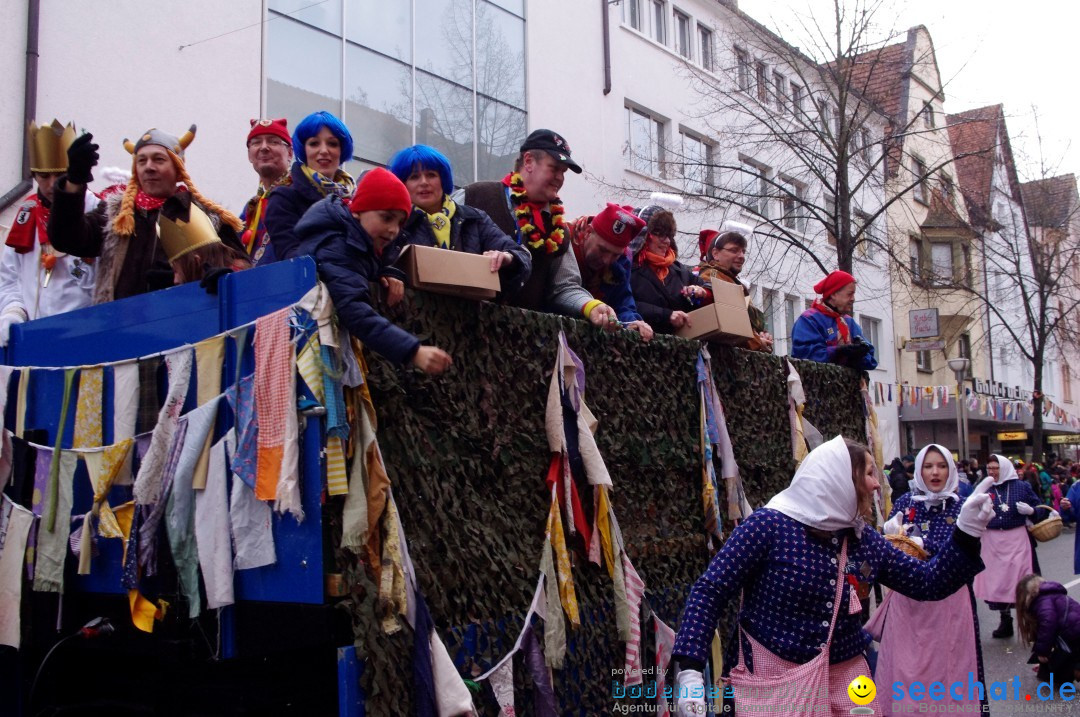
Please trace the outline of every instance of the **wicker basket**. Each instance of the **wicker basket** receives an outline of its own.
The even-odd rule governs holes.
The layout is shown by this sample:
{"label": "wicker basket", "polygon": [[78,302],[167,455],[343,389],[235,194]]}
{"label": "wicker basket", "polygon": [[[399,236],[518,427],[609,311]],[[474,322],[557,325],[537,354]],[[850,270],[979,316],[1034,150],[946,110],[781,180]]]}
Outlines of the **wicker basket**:
{"label": "wicker basket", "polygon": [[908,555],[924,561],[929,560],[929,554],[913,540],[907,536],[895,534],[890,534],[884,536],[892,545]]}
{"label": "wicker basket", "polygon": [[1052,512],[1049,517],[1033,525],[1028,526],[1028,530],[1037,542],[1047,542],[1059,536],[1063,529],[1063,522],[1059,514]]}

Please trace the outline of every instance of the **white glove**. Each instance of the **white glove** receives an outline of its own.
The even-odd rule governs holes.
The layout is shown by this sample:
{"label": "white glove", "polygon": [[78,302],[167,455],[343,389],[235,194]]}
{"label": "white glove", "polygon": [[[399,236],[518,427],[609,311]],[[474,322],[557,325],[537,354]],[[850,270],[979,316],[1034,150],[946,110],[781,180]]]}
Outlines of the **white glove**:
{"label": "white glove", "polygon": [[677,717],[701,717],[706,714],[706,706],[704,680],[702,672],[695,670],[681,670],[676,679],[677,688],[676,693],[678,697],[676,709]]}
{"label": "white glove", "polygon": [[889,535],[904,534],[903,525],[903,515],[901,512],[897,512],[892,518],[885,522],[883,529],[884,535]]}
{"label": "white glove", "polygon": [[7,346],[10,336],[10,330],[12,325],[25,322],[26,318],[24,314],[13,312],[6,312],[0,315],[0,347]]}
{"label": "white glove", "polygon": [[994,482],[993,476],[988,476],[975,488],[965,501],[961,508],[956,524],[957,528],[971,536],[981,538],[986,529],[987,524],[994,518],[993,502],[987,492]]}
{"label": "white glove", "polygon": [[1016,509],[1018,513],[1025,516],[1034,514],[1034,508],[1028,504],[1023,502],[1018,502],[1016,505]]}

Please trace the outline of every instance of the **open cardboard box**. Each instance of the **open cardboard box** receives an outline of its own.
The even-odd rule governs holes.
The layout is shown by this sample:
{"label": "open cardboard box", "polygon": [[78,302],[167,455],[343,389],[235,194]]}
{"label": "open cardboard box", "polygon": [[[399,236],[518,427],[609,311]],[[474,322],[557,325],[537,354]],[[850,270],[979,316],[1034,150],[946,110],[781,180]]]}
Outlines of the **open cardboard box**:
{"label": "open cardboard box", "polygon": [[440,248],[415,245],[406,245],[395,264],[406,273],[408,286],[430,292],[480,300],[494,298],[501,289],[499,273],[490,271],[490,258],[480,255]]}
{"label": "open cardboard box", "polygon": [[730,344],[739,345],[754,337],[749,318],[746,299],[741,285],[721,281],[714,278],[710,281],[714,299],[712,304],[688,313],[691,321],[689,326],[684,326],[677,330],[677,335],[684,338],[708,339]]}

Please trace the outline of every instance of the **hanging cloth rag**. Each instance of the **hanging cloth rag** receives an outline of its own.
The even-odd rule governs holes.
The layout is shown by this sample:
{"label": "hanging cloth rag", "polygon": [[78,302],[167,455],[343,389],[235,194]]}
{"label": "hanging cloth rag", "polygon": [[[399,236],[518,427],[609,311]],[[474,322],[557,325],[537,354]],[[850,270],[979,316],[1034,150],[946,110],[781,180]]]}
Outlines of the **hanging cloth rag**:
{"label": "hanging cloth rag", "polygon": [[135,433],[140,434],[153,431],[157,425],[161,407],[159,392],[158,375],[163,358],[159,356],[154,356],[137,362],[138,376],[138,404]]}
{"label": "hanging cloth rag", "polygon": [[624,684],[629,685],[637,685],[642,683],[643,679],[642,673],[641,638],[640,622],[641,618],[641,606],[644,593],[645,585],[624,551],[622,555],[630,622],[630,639],[626,642],[624,676]]}
{"label": "hanging cloth rag", "polygon": [[717,425],[715,405],[716,399],[710,371],[701,353],[697,359],[697,381],[699,389],[699,430],[701,446],[702,493],[706,531],[711,545],[714,538],[719,541],[723,538],[722,521],[719,505],[719,488],[716,474],[714,449],[719,443],[719,429]]}
{"label": "hanging cloth rag", "polygon": [[[42,460],[50,462],[49,484],[56,487],[55,513],[60,516],[53,529],[49,529],[43,519],[38,528],[35,561],[34,592],[63,592],[64,578],[64,564],[68,547],[68,540],[71,526],[70,519],[73,497],[73,481],[78,459],[76,453],[66,450],[57,452],[42,448],[38,448],[39,464]],[[52,481],[52,468],[56,466],[56,482]]]}
{"label": "hanging cloth rag", "polygon": [[31,368],[23,368],[19,370],[19,377],[17,387],[16,409],[15,420],[15,434],[20,438],[24,438],[27,400],[28,390],[31,377]]}
{"label": "hanging cloth rag", "polygon": [[258,418],[255,408],[254,373],[240,379],[226,390],[226,397],[234,414],[234,428],[232,432],[233,438],[231,442],[230,457],[232,471],[250,490],[255,490],[258,432],[259,434]]}
{"label": "hanging cloth rag", "polygon": [[[197,388],[197,405],[202,406],[215,397],[221,395],[222,374],[224,354],[225,335],[218,335],[195,344],[195,353]],[[202,449],[195,467],[192,481],[195,491],[203,490],[206,483],[210,449],[213,436],[210,431],[206,436]]]}
{"label": "hanging cloth rag", "polygon": [[211,447],[204,490],[195,492],[195,533],[200,567],[205,587],[208,608],[214,609],[234,604],[233,571],[233,560],[229,526],[229,513],[226,465],[226,438],[222,437]]}
{"label": "hanging cloth rag", "polygon": [[553,682],[550,667],[537,639],[533,627],[527,626],[522,643],[525,654],[525,661],[534,686],[533,697],[534,710],[537,717],[555,717],[559,715],[553,688]]}
{"label": "hanging cloth rag", "polygon": [[136,504],[156,504],[162,501],[164,467],[170,451],[190,382],[193,359],[192,347],[185,347],[167,355],[165,359],[168,371],[168,390],[165,402],[160,408],[147,453],[143,459],[136,477],[133,491]]}
{"label": "hanging cloth rag", "polygon": [[284,465],[287,413],[295,414],[295,396],[290,396],[294,373],[293,346],[289,339],[289,318],[292,308],[286,308],[256,320],[254,344],[255,366],[255,409],[259,424],[255,493],[260,500],[275,500]]}
{"label": "hanging cloth rag", "polygon": [[655,654],[653,664],[656,669],[656,684],[657,706],[656,714],[660,717],[670,717],[670,711],[666,694],[666,673],[672,657],[675,638],[675,631],[653,614]]}
{"label": "hanging cloth rag", "polygon": [[[56,432],[56,437],[52,455],[52,459],[44,519],[44,523],[47,531],[51,532],[55,530],[57,521],[61,449],[66,426],[71,392],[76,369],[69,368],[65,370],[62,405]],[[67,524],[70,512],[70,505],[67,513],[61,512],[61,524]]]}
{"label": "hanging cloth rag", "polygon": [[408,604],[406,590],[403,553],[396,506],[391,496],[388,501],[383,518],[383,530],[382,557],[379,575],[378,603],[382,614],[381,622],[384,633],[388,635],[393,634],[401,629],[399,617],[406,614]]}
{"label": "hanging cloth rag", "polygon": [[[128,602],[133,624],[139,630],[148,633],[152,633],[155,619],[159,620],[164,617],[162,608],[142,595],[136,587],[129,587],[128,582],[134,585],[137,581],[137,576],[132,575],[129,580],[125,575],[124,586],[128,588]],[[145,506],[140,508],[132,501],[115,508],[113,512],[121,530],[124,543],[123,563],[126,569],[135,564],[134,555],[130,551],[133,545],[130,539],[135,533],[133,526],[137,510],[145,510]]]}
{"label": "hanging cloth rag", "polygon": [[93,492],[92,509],[85,514],[80,541],[78,574],[87,575],[91,573],[92,540],[93,526],[96,520],[98,527],[98,534],[105,538],[123,538],[123,534],[115,516],[108,503],[108,494],[122,466],[127,460],[134,442],[130,438],[99,451],[83,454]]}
{"label": "hanging cloth rag", "polygon": [[508,660],[503,663],[490,674],[488,681],[492,689],[496,702],[499,706],[499,717],[513,717],[517,714],[515,710],[513,664],[513,660]]}
{"label": "hanging cloth rag", "polygon": [[138,566],[142,576],[153,576],[157,574],[157,545],[162,521],[165,517],[173,482],[182,450],[188,426],[187,420],[185,416],[179,420],[172,436],[172,441],[162,470],[160,491],[158,500],[151,505],[144,521],[139,515],[138,536]]}
{"label": "hanging cloth rag", "polygon": [[72,448],[96,448],[102,446],[102,408],[104,367],[83,367],[79,373],[79,383]]}
{"label": "hanging cloth rag", "polygon": [[[113,421],[112,440],[115,443],[135,436],[135,429],[138,412],[139,386],[139,368],[136,362],[115,365],[111,368],[113,377],[112,388]],[[128,458],[122,466],[115,480],[115,485],[129,485],[132,481],[131,471],[133,453],[129,453]]]}
{"label": "hanging cloth rag", "polygon": [[23,568],[28,537],[34,518],[33,513],[18,505],[5,495],[0,495],[0,645],[7,645],[18,649],[20,645],[21,627],[20,619],[23,577]]}
{"label": "hanging cloth rag", "polygon": [[544,623],[545,660],[548,666],[555,669],[562,669],[567,648],[565,623],[558,590],[558,582],[550,539],[545,539],[542,549],[540,569],[545,578],[546,585],[544,610],[545,614]]}
{"label": "hanging cloth rag", "polygon": [[[252,487],[237,479],[234,472],[231,488],[229,508],[229,518],[230,532],[235,551],[234,570],[241,570],[262,567],[276,563],[276,554],[272,528],[273,519],[270,504],[257,500]],[[235,471],[233,434],[226,434],[226,457]]]}
{"label": "hanging cloth rag", "polygon": [[557,490],[553,487],[547,527],[547,537],[552,547],[557,573],[559,598],[564,611],[573,627],[581,626],[569,555],[564,536],[557,495]]}

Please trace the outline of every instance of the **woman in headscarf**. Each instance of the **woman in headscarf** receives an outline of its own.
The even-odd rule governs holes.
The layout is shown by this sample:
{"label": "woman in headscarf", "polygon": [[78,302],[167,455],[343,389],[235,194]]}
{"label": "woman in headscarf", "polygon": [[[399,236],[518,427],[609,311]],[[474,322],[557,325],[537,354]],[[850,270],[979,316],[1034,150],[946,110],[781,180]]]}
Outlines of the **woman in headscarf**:
{"label": "woman in headscarf", "polygon": [[1016,586],[1020,579],[1033,571],[1033,554],[1027,528],[1027,517],[1034,513],[1034,507],[1041,502],[1029,484],[1019,478],[1011,461],[1004,456],[993,454],[987,463],[988,475],[995,480],[989,494],[993,502],[994,518],[990,522],[982,542],[982,557],[988,568],[975,579],[974,588],[976,597],[986,601],[991,610],[1001,611],[1000,623],[991,635],[995,638],[1007,638],[1014,634],[1011,610],[1015,597]]}
{"label": "woman in headscarf", "polygon": [[333,195],[348,201],[355,191],[355,181],[341,166],[352,158],[353,142],[351,134],[342,121],[329,112],[321,111],[308,115],[296,127],[292,139],[296,160],[291,167],[289,183],[276,188],[267,199],[265,225],[270,238],[270,247],[259,263],[263,265],[278,260],[285,260],[298,256],[299,241],[294,227],[306,211],[322,198]]}
{"label": "woman in headscarf", "polygon": [[[982,569],[978,540],[993,514],[983,484],[965,504],[957,516],[957,528],[928,563],[897,551],[874,529],[865,529],[874,491],[878,490],[877,469],[866,447],[838,436],[813,450],[801,463],[789,487],[737,526],[691,591],[681,619],[673,653],[682,670],[677,677],[680,694],[700,694],[701,672],[720,614],[728,601],[743,595],[738,617],[740,660],[730,672],[737,711],[755,711],[758,705],[768,704],[792,714],[817,709],[836,715],[849,715],[852,704],[845,689],[857,676],[870,674],[864,654],[872,639],[862,628],[856,585],[880,583],[917,600],[941,600],[954,593]],[[765,703],[755,698],[768,690],[796,689],[823,697]],[[690,697],[679,702],[680,715],[696,714],[705,703]]]}
{"label": "woman in headscarf", "polygon": [[521,288],[530,275],[531,253],[501,231],[483,210],[456,203],[449,195],[454,187],[452,171],[448,158],[433,147],[420,144],[401,149],[389,160],[388,168],[407,188],[414,208],[406,221],[399,236],[387,249],[382,258],[384,265],[394,265],[405,246],[411,244],[481,254],[491,259],[491,272],[499,271],[502,293],[511,293]]}
{"label": "woman in headscarf", "polygon": [[[917,681],[927,684],[938,681],[948,685],[956,681],[967,683],[969,672],[982,682],[983,676],[976,603],[970,583],[940,601],[920,602],[891,591],[865,627],[880,644],[874,679],[884,687],[898,682],[909,685]],[[951,453],[943,446],[931,443],[920,451],[915,460],[914,489],[895,500],[890,518],[885,525],[885,533],[906,535],[916,541],[931,556],[936,555],[951,539],[963,501],[958,495],[959,475]],[[947,693],[937,706],[955,705],[958,711],[982,712],[979,699],[971,699],[965,690],[960,700]],[[916,703],[905,695],[903,700],[883,700],[886,715],[914,710]]]}

